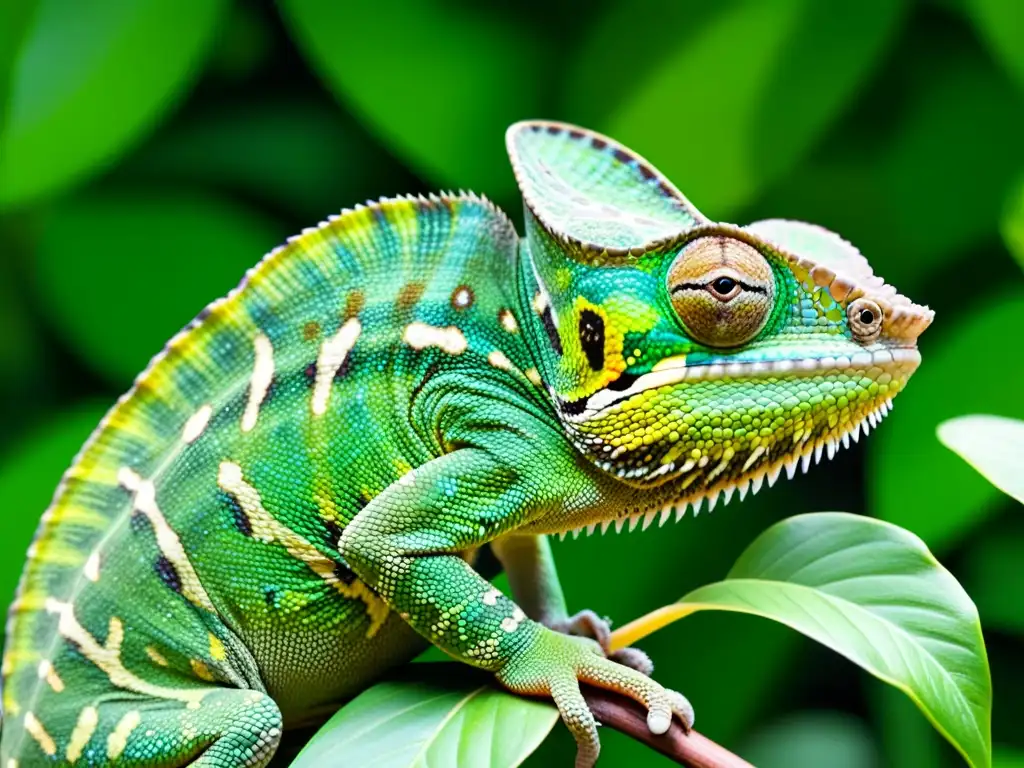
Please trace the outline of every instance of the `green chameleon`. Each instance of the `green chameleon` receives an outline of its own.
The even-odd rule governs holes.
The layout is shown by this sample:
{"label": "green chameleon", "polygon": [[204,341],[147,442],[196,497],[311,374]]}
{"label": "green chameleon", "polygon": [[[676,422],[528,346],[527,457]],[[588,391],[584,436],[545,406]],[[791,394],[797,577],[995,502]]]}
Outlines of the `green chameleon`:
{"label": "green chameleon", "polygon": [[[318,720],[430,643],[461,661],[490,671],[511,691],[551,697],[579,745],[577,766],[591,766],[600,752],[596,724],[579,689],[581,681],[622,693],[644,704],[652,733],[666,732],[674,715],[689,727],[694,713],[684,697],[652,681],[647,656],[630,648],[607,658],[608,625],[588,611],[568,616],[546,534],[651,525],[761,489],[874,427],[920,361],[915,341],[933,317],[875,276],[860,252],[834,234],[809,224],[775,219],[741,227],[709,221],[645,160],[606,137],[563,124],[527,121],[510,127],[506,141],[525,206],[525,238],[496,206],[473,194],[396,198],[346,211],[271,252],[228,297],[212,304],[170,342],[105,418],[68,470],[40,524],[10,616],[3,660],[3,723],[0,768],[43,765],[264,766],[288,726]],[[488,543],[508,573],[513,600],[474,571],[475,555]]]}

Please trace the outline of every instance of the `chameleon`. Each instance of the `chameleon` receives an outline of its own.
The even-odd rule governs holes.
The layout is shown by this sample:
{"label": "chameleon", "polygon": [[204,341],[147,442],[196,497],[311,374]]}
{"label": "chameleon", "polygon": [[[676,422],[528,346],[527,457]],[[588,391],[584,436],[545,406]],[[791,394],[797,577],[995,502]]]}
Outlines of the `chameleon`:
{"label": "chameleon", "polygon": [[[589,610],[569,616],[552,557],[549,535],[662,525],[792,476],[876,427],[921,361],[916,342],[934,316],[881,280],[856,248],[829,230],[793,220],[764,220],[743,227],[709,220],[645,159],[608,137],[563,123],[527,120],[510,126],[505,142],[524,205],[523,235],[496,205],[473,193],[397,197],[345,210],[274,250],[168,343],[99,424],[61,480],[32,545],[9,616],[4,651],[0,766],[264,766],[272,758],[286,728],[321,720],[386,672],[433,645],[461,662],[489,671],[510,692],[551,698],[578,744],[576,766],[591,766],[600,752],[596,721],[580,691],[581,681],[618,692],[646,706],[649,731],[663,734],[674,718],[691,727],[694,710],[683,696],[654,682],[650,661],[639,649],[608,653],[608,623]],[[497,589],[473,567],[487,546],[508,573],[510,596]]]}

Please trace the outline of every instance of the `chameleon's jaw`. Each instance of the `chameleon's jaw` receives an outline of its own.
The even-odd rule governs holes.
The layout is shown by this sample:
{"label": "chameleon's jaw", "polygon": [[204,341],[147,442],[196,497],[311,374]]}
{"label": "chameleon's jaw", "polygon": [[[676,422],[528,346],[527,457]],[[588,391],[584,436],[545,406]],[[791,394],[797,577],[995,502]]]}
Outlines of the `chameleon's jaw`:
{"label": "chameleon's jaw", "polygon": [[891,410],[893,397],[901,390],[921,360],[914,347],[880,347],[843,356],[779,364],[766,363],[695,366],[669,365],[638,379],[633,385],[647,384],[602,407],[591,420],[576,423],[575,442],[603,471],[634,487],[633,502],[608,519],[563,522],[576,535],[581,531],[649,527],[656,518],[662,525],[672,517],[682,519],[688,507],[696,512],[730,501],[774,484],[784,470],[790,478],[855,441],[875,427]]}

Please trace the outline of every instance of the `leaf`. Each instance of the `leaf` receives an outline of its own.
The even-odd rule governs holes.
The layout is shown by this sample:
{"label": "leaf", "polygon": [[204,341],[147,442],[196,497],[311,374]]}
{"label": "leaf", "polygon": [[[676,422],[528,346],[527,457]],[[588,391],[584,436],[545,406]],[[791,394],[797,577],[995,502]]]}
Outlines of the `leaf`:
{"label": "leaf", "polygon": [[674,605],[666,606],[616,631],[612,646],[621,647],[669,623],[700,610],[723,610],[758,615],[786,624],[852,660],[872,674],[906,693],[939,731],[964,755],[970,765],[985,768],[991,765],[991,677],[976,608],[953,576],[936,561],[920,539],[907,531],[881,521],[843,513],[820,513],[795,516],[772,526],[747,548],[724,580],[692,591]]}
{"label": "leaf", "polygon": [[65,408],[49,422],[17,441],[16,445],[0,459],[0,498],[4,499],[4,519],[3,536],[0,542],[0,610],[4,610],[13,597],[26,558],[26,554],[42,515],[49,503],[62,475],[86,439],[98,424],[106,409],[105,405],[91,403]]}
{"label": "leaf", "polygon": [[545,738],[558,719],[558,712],[549,702],[518,697],[495,688],[492,677],[468,669],[465,665],[449,663],[411,665],[401,680],[380,683],[366,690],[344,707],[321,728],[292,764],[292,768],[308,768],[373,765],[377,768],[467,766],[513,767],[519,765]]}
{"label": "leaf", "polygon": [[173,334],[193,318],[209,302],[227,293],[262,255],[282,239],[261,217],[210,195],[180,193],[156,195],[124,190],[92,192],[88,197],[75,197],[56,207],[40,232],[37,256],[37,287],[55,323],[89,365],[125,386]]}
{"label": "leaf", "polygon": [[994,760],[994,768],[1024,768],[1024,750],[1015,749],[1008,747],[997,747],[995,751]]}
{"label": "leaf", "polygon": [[1024,504],[1024,421],[985,415],[971,415],[950,420],[938,425],[938,435],[942,443],[959,455],[998,488]]}
{"label": "leaf", "polygon": [[[782,0],[772,3],[745,0],[700,14],[692,4],[675,3],[675,10],[660,1],[618,6],[597,28],[569,77],[565,95],[572,113],[645,155],[712,218],[727,219],[805,155],[835,120],[893,40],[905,15],[906,3],[879,0],[863,3],[822,4],[811,0]],[[654,40],[642,49],[630,46],[618,52],[625,29],[629,40]]]}
{"label": "leaf", "polygon": [[9,207],[59,192],[107,164],[138,141],[186,90],[215,37],[227,0],[139,0],[129,3],[68,3],[61,0],[41,0],[15,66],[7,128],[0,140],[0,207]]}
{"label": "leaf", "polygon": [[532,30],[517,13],[435,1],[405,0],[391,4],[386,14],[374,3],[338,3],[331,0],[285,0],[281,11],[296,43],[338,99],[364,120],[381,139],[435,185],[474,189],[494,197],[515,188],[504,151],[503,134],[512,121],[539,116],[545,84],[552,78]]}
{"label": "leaf", "polygon": [[[1012,395],[1016,382],[1024,381],[1024,348],[1018,338],[1007,330],[1024,326],[1024,295],[1003,292],[987,296],[947,322],[942,313],[922,339],[923,363],[896,402],[896,408],[867,442],[868,508],[878,517],[915,531],[936,551],[949,546],[978,524],[1000,501],[1000,493],[940,444],[934,437],[937,425],[946,419],[971,411],[992,411],[1004,416],[1024,418],[1024,399]],[[999,360],[998,370],[983,371],[970,361]]]}
{"label": "leaf", "polygon": [[1011,75],[1015,77],[1019,85],[1024,89],[1024,5],[1014,0],[964,0],[964,7],[969,17],[994,56]]}

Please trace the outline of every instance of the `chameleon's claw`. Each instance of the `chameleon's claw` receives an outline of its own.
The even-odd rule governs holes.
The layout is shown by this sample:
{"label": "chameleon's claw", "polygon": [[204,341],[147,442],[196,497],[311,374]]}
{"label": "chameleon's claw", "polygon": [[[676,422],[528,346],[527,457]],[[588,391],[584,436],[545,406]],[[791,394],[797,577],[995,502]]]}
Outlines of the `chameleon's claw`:
{"label": "chameleon's claw", "polygon": [[594,764],[600,751],[596,722],[580,691],[579,683],[584,682],[627,696],[643,704],[648,710],[647,722],[649,730],[656,735],[668,731],[673,716],[677,717],[688,731],[693,724],[693,710],[688,701],[677,692],[666,689],[636,669],[605,658],[599,643],[593,640],[542,630],[530,647],[506,664],[497,674],[498,680],[512,691],[534,695],[551,694],[566,725],[578,743],[577,768],[588,768]]}

